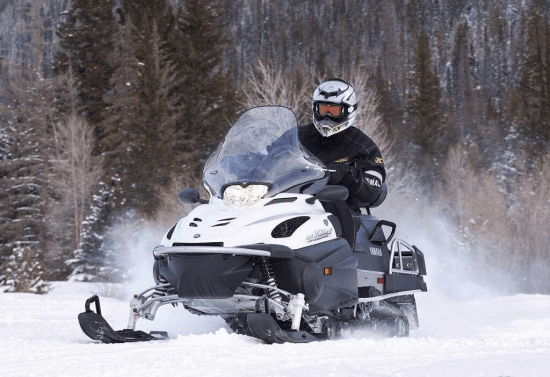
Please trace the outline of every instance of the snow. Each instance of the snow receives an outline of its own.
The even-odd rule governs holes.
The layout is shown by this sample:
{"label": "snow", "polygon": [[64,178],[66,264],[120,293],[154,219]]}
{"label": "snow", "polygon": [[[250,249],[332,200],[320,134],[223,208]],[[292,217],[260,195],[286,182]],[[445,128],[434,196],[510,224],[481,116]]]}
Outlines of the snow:
{"label": "snow", "polygon": [[351,376],[359,375],[380,376],[547,376],[550,368],[550,296],[520,295],[468,300],[453,299],[436,292],[417,295],[420,321],[420,329],[411,331],[411,338],[378,339],[367,333],[354,333],[341,340],[304,344],[266,345],[255,339],[232,333],[220,318],[191,315],[180,307],[164,307],[160,309],[154,322],[139,320],[137,328],[144,330],[167,330],[174,339],[165,341],[119,344],[102,344],[87,338],[78,327],[77,314],[84,311],[84,300],[93,294],[100,294],[103,315],[115,329],[124,328],[128,317],[128,301],[104,297],[120,293],[110,285],[72,282],[55,282],[53,291],[47,295],[0,293],[0,340],[0,376],[148,376],[152,375],[235,376]]}
{"label": "snow", "polygon": [[180,306],[174,308],[168,305],[160,308],[155,321],[138,320],[137,330],[166,330],[173,338],[166,341],[119,344],[104,344],[91,340],[82,333],[76,316],[84,310],[84,301],[94,294],[100,295],[102,314],[114,329],[123,329],[127,326],[130,294],[141,292],[153,284],[151,269],[151,250],[167,229],[144,223],[136,238],[122,239],[118,249],[129,250],[129,254],[120,257],[132,262],[128,272],[133,278],[129,286],[72,282],[56,282],[48,295],[0,293],[0,377],[9,376],[130,376],[134,377],[167,376],[375,376],[443,376],[447,377],[480,376],[550,376],[550,296],[536,295],[511,295],[505,290],[514,288],[514,276],[486,273],[484,277],[472,272],[472,266],[464,254],[448,252],[453,240],[444,222],[429,221],[429,232],[401,220],[400,235],[412,244],[420,245],[426,256],[428,275],[426,279],[429,292],[416,295],[421,328],[411,331],[410,338],[378,339],[367,333],[355,333],[339,340],[306,344],[267,345],[255,339],[232,333],[223,320],[216,317],[191,315]]}

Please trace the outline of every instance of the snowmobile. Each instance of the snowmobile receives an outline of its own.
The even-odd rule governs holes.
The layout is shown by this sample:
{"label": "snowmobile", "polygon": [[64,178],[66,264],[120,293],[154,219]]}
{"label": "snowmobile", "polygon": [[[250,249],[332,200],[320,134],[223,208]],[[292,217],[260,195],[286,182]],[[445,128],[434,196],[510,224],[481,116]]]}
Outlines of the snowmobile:
{"label": "snowmobile", "polygon": [[153,251],[153,274],[156,285],[134,296],[130,303],[131,310],[127,329],[115,331],[102,316],[99,298],[93,295],[85,302],[85,311],[78,316],[81,329],[92,339],[112,343],[168,339],[168,333],[160,331],[148,333],[134,329],[139,318],[154,320],[159,306],[180,304],[193,314],[221,316],[235,332],[255,337],[269,343],[304,343],[335,338],[355,329],[369,329],[391,336],[408,336],[409,330],[419,327],[414,294],[428,291],[423,278],[426,272],[424,255],[418,248],[394,237],[396,224],[375,218],[369,210],[383,203],[387,192],[385,185],[376,203],[362,210],[357,220],[359,226],[353,243],[342,238],[341,219],[324,209],[323,203],[345,200],[349,194],[346,187],[327,184],[330,173],[324,164],[299,143],[296,115],[286,107],[265,106],[251,109],[243,113],[205,163],[202,180],[210,196],[208,200],[201,198],[196,188],[180,190],[179,201],[200,204],[170,228]]}

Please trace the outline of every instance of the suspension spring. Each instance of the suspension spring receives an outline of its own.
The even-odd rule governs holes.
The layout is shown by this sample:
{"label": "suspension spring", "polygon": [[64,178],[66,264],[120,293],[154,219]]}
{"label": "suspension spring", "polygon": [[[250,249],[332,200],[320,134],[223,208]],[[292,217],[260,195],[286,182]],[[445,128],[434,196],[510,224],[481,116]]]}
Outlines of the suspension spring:
{"label": "suspension spring", "polygon": [[[260,265],[261,273],[266,285],[268,285],[272,287],[277,288],[277,284],[275,278],[273,268],[270,260],[266,257],[262,257]],[[278,302],[281,302],[281,297],[278,291],[274,289],[270,289],[267,293],[268,297]]]}
{"label": "suspension spring", "polygon": [[157,285],[153,291],[153,295],[152,296],[153,298],[161,296],[165,296],[168,295],[168,291],[173,288],[170,286],[165,286],[163,287],[159,285],[168,284],[168,281],[161,275],[159,275]]}

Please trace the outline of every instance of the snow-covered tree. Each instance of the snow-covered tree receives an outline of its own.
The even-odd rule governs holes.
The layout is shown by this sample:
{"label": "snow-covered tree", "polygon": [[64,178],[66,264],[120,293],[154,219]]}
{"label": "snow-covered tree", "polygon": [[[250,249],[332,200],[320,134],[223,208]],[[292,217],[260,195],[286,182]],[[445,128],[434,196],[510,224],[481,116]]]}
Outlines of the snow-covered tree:
{"label": "snow-covered tree", "polygon": [[32,248],[28,246],[22,246],[18,245],[13,249],[13,253],[10,257],[5,270],[7,279],[3,283],[9,287],[4,291],[9,292],[22,292],[40,294],[44,294],[48,292],[50,284],[44,281],[45,269],[42,258],[42,253],[36,248]]}
{"label": "snow-covered tree", "polygon": [[82,224],[81,242],[78,249],[74,251],[74,257],[66,261],[66,264],[72,268],[70,279],[78,281],[117,281],[121,280],[121,272],[120,267],[117,263],[116,251],[113,247],[107,231],[115,225],[115,212],[112,207],[114,192],[112,185],[108,185],[101,181],[97,186],[98,191],[93,197],[90,207],[89,212]]}

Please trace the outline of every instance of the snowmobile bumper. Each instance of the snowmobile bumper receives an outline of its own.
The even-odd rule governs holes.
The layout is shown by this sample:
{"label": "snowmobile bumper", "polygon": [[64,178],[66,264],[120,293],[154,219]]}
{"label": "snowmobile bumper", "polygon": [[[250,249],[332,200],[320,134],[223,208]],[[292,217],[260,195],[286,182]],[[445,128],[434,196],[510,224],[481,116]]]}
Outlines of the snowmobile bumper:
{"label": "snowmobile bumper", "polygon": [[280,327],[272,316],[264,313],[252,313],[247,316],[247,319],[249,329],[254,336],[270,344],[277,343],[279,344],[284,343],[309,343],[309,342],[325,340],[325,338],[317,337],[312,334],[305,331],[286,331],[280,328]]}
{"label": "snowmobile bumper", "polygon": [[[95,295],[86,300],[85,307],[85,312],[79,314],[78,318],[81,329],[87,336],[94,340],[99,340],[104,343],[116,343],[133,342],[169,339],[167,332],[161,331],[153,331],[148,334],[142,331],[127,329],[115,331],[101,315],[99,296]],[[95,303],[96,312],[90,309],[90,303]]]}

